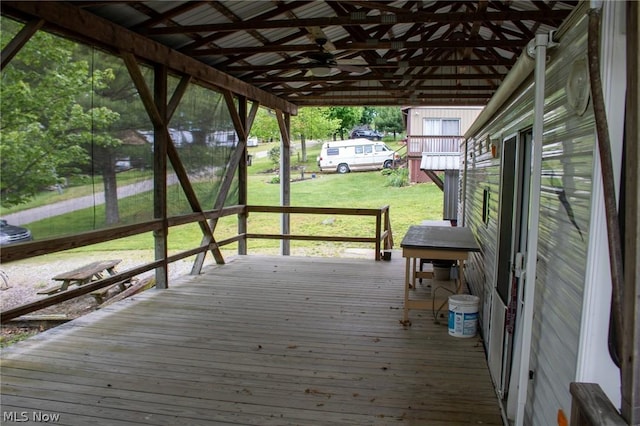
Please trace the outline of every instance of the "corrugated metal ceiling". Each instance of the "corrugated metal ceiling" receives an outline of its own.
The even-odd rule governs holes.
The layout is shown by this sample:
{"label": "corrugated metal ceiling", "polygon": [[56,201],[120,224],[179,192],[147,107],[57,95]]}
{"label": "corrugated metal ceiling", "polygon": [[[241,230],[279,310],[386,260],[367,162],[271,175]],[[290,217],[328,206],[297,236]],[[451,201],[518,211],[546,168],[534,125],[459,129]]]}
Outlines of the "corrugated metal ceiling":
{"label": "corrugated metal ceiling", "polygon": [[[224,1],[138,1],[119,2],[87,1],[66,3],[157,41],[241,80],[298,105],[485,105],[526,45],[537,32],[547,32],[558,27],[579,2],[575,1],[310,1],[259,1],[228,0]],[[314,67],[327,67],[326,74],[309,72]]]}

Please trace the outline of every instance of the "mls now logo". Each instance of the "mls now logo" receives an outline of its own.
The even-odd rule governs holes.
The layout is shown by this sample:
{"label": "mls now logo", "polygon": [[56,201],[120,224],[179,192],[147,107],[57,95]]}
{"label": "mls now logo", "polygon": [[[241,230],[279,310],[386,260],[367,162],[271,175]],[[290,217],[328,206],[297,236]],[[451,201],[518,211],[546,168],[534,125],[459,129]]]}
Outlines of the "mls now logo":
{"label": "mls now logo", "polygon": [[48,413],[40,411],[32,411],[34,412],[23,411],[19,412],[15,411],[4,411],[3,414],[2,419],[4,423],[12,422],[16,423],[33,421],[31,422],[54,423],[60,421],[60,414],[56,413]]}

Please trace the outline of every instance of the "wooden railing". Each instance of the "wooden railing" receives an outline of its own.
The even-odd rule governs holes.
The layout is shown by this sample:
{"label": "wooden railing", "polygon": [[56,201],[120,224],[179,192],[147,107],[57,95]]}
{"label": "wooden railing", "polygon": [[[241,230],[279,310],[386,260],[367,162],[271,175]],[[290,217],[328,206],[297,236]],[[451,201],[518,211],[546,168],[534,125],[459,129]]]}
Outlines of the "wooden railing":
{"label": "wooden railing", "polygon": [[385,206],[379,209],[338,208],[303,207],[281,206],[247,206],[247,213],[272,213],[305,214],[339,215],[354,216],[366,216],[375,217],[376,221],[376,228],[374,237],[350,236],[324,236],[276,234],[247,233],[245,238],[292,240],[322,241],[335,242],[348,242],[371,243],[375,244],[375,260],[381,260],[382,252],[393,248],[393,241],[389,216],[389,206]]}
{"label": "wooden railing", "polygon": [[592,383],[570,383],[570,392],[572,396],[571,426],[623,426],[628,424],[619,413],[598,384]]}
{"label": "wooden railing", "polygon": [[420,156],[424,152],[459,152],[460,146],[464,138],[461,136],[440,136],[418,135],[407,135],[408,156]]}
{"label": "wooden railing", "polygon": [[[242,243],[251,238],[264,239],[325,241],[332,242],[349,242],[372,243],[375,247],[375,259],[380,260],[385,252],[393,248],[393,241],[388,206],[377,209],[303,207],[279,206],[260,206],[238,205],[214,211],[194,213],[168,218],[166,222],[169,227],[212,220],[236,214],[241,220],[245,219],[249,213],[313,214],[359,216],[375,217],[375,235],[371,237],[355,236],[328,236],[254,233],[244,232],[222,240],[214,240],[210,243],[195,247],[116,274],[90,283],[49,296],[45,298],[0,312],[0,322],[7,321],[32,312],[81,296],[131,278],[182,259],[237,242]],[[3,248],[0,252],[0,261],[4,263],[95,244],[153,231],[161,231],[163,227],[163,220],[155,220],[144,223],[124,226],[89,232],[72,236],[31,242]]]}

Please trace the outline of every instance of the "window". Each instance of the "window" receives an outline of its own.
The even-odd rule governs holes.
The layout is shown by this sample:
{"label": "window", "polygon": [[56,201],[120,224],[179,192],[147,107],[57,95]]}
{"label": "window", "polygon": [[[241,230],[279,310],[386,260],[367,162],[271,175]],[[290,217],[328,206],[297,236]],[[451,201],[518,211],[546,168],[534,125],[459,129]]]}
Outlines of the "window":
{"label": "window", "polygon": [[355,146],[355,153],[357,154],[361,154],[365,151],[364,150],[363,146]]}
{"label": "window", "polygon": [[483,192],[483,203],[482,216],[482,220],[485,225],[488,225],[490,216],[490,192],[489,188],[485,188]]}
{"label": "window", "polygon": [[390,150],[384,145],[375,145],[375,151],[378,152],[382,152]]}
{"label": "window", "polygon": [[460,119],[455,118],[453,119],[441,119],[425,118],[423,122],[423,135],[432,136],[460,136]]}
{"label": "window", "polygon": [[373,152],[373,146],[371,145],[368,145],[364,146],[364,149],[365,153],[369,154]]}
{"label": "window", "polygon": [[327,155],[339,155],[339,148],[327,148]]}

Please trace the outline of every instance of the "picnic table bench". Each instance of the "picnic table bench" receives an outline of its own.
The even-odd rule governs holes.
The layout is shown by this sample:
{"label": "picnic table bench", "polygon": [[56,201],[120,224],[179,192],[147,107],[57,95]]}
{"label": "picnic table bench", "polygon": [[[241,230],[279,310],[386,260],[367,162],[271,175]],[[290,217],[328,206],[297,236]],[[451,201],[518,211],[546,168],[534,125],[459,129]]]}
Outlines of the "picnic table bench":
{"label": "picnic table bench", "polygon": [[[67,290],[70,285],[76,285],[80,286],[96,280],[102,279],[105,272],[112,276],[116,274],[115,268],[121,261],[121,259],[112,259],[114,260],[97,261],[70,271],[56,275],[52,279],[56,281],[61,281],[62,283],[58,285],[39,291],[38,294],[45,294],[50,295],[59,292]],[[112,287],[117,286],[122,290],[126,290],[126,285],[129,281],[128,279],[110,286],[97,290],[91,293],[100,304],[103,297]]]}

